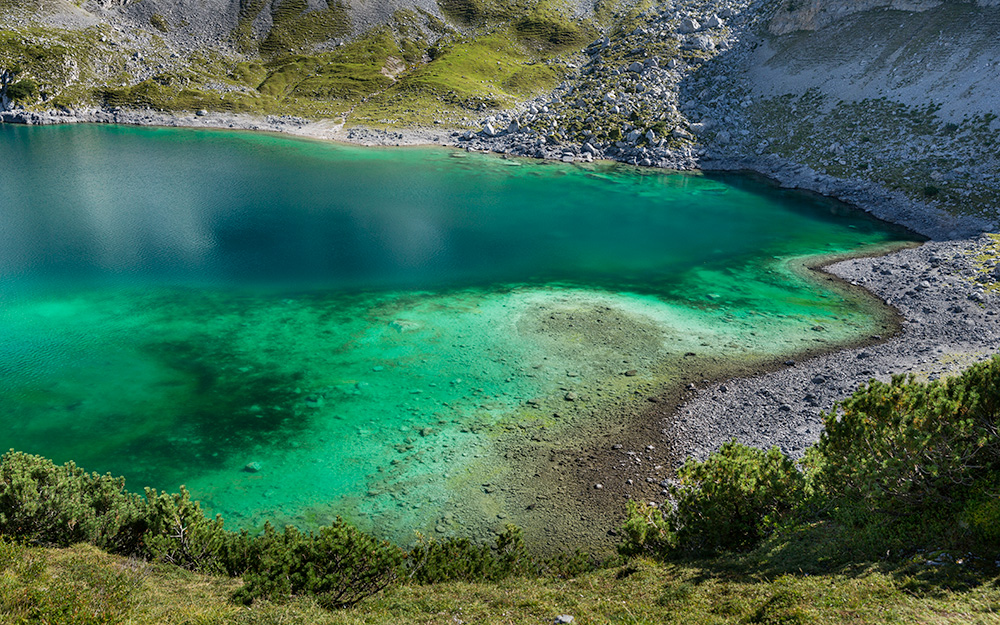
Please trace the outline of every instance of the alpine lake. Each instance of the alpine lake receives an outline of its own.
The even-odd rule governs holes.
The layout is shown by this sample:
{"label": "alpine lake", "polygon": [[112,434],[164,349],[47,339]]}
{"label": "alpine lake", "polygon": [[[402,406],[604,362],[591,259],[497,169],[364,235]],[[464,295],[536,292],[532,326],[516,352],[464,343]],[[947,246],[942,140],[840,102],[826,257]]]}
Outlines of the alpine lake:
{"label": "alpine lake", "polygon": [[[124,477],[130,490],[188,488],[208,513],[223,515],[230,529],[292,524],[309,530],[341,516],[365,530],[407,546],[423,536],[484,539],[513,522],[541,549],[605,548],[629,497],[658,497],[658,484],[624,485],[613,470],[624,450],[639,450],[656,437],[687,383],[761,370],[786,359],[853,345],[893,332],[894,314],[872,298],[809,267],[823,259],[888,250],[918,239],[834,200],[783,189],[749,176],[672,173],[605,163],[569,165],[428,148],[369,149],[255,133],[88,125],[41,127],[0,125],[0,334],[0,445]],[[649,474],[667,475],[676,450],[656,449]]]}

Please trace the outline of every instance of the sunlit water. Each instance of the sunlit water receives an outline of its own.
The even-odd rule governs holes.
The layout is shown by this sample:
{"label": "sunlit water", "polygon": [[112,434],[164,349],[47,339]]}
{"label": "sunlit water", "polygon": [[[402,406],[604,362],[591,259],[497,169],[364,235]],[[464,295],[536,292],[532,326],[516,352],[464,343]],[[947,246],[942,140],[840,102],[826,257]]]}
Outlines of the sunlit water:
{"label": "sunlit water", "polygon": [[509,473],[496,447],[523,420],[541,424],[565,439],[582,420],[615,419],[606,406],[643,388],[668,385],[689,355],[746,363],[857,340],[881,328],[864,303],[799,278],[788,266],[788,259],[858,250],[905,239],[906,235],[828,200],[781,191],[747,178],[659,173],[609,165],[578,166],[518,161],[428,149],[362,149],[255,134],[94,126],[30,128],[0,125],[0,417],[0,444],[128,477],[129,486],[175,490],[184,483],[209,510],[224,514],[229,526],[254,528],[269,519],[309,526],[339,515],[404,543],[415,531],[461,533],[463,527],[518,516],[480,487]]}

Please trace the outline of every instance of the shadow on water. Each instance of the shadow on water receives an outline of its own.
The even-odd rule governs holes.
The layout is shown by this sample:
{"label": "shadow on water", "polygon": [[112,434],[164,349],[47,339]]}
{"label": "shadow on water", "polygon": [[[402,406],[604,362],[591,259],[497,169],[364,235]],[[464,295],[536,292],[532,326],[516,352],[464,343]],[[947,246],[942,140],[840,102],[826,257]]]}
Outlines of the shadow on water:
{"label": "shadow on water", "polygon": [[181,404],[173,406],[175,417],[162,427],[128,441],[110,461],[108,471],[129,475],[131,484],[180,484],[192,475],[223,468],[263,447],[284,448],[293,440],[309,429],[309,417],[296,409],[299,398],[293,389],[302,376],[279,373],[265,364],[255,363],[251,366],[227,349],[223,341],[198,340],[151,343],[145,347],[146,353],[191,381],[192,386]]}

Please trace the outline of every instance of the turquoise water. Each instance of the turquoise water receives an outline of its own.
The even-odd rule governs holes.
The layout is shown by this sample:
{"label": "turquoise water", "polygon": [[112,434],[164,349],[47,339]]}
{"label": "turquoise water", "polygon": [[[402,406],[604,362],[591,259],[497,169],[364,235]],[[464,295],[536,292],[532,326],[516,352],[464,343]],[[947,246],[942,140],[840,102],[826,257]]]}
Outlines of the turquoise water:
{"label": "turquoise water", "polygon": [[185,483],[210,511],[224,514],[230,526],[255,528],[268,519],[310,526],[340,515],[392,539],[409,543],[415,530],[448,534],[519,518],[511,502],[484,491],[481,484],[505,481],[513,469],[501,454],[525,423],[546,428],[553,449],[614,415],[622,399],[678,381],[686,354],[743,364],[845,343],[879,332],[884,322],[870,303],[801,278],[788,261],[810,255],[840,253],[907,240],[907,235],[829,200],[778,190],[747,177],[668,174],[606,164],[578,167],[427,149],[364,149],[257,134],[102,126],[0,127],[0,182],[0,445],[127,476],[129,486],[174,490]]}

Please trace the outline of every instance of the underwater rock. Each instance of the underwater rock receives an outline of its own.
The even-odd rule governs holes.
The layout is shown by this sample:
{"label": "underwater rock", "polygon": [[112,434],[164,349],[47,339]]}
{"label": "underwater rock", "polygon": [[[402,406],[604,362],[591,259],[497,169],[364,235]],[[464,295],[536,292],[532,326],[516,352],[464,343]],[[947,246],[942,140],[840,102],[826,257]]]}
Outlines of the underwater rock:
{"label": "underwater rock", "polygon": [[243,469],[244,472],[252,473],[256,473],[260,471],[262,467],[260,462],[255,461],[251,461],[244,466]]}
{"label": "underwater rock", "polygon": [[389,323],[390,326],[400,332],[412,331],[419,328],[420,324],[413,321],[402,319],[395,319]]}

